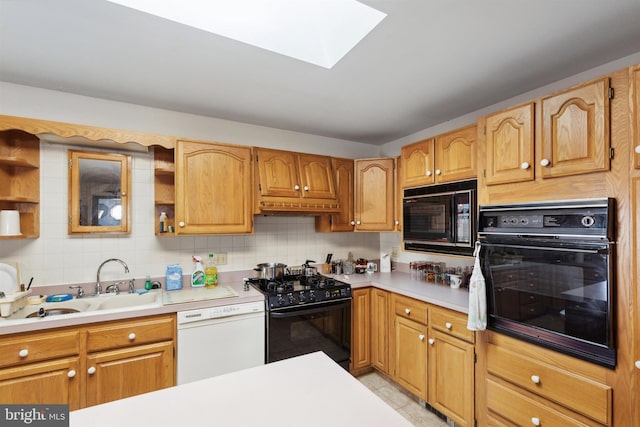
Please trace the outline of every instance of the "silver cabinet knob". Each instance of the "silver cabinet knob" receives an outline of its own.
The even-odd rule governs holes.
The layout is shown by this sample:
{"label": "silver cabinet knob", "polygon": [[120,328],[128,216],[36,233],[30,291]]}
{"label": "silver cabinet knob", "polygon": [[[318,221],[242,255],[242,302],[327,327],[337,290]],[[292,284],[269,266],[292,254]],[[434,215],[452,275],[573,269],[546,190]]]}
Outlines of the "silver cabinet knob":
{"label": "silver cabinet knob", "polygon": [[185,227],[185,223],[184,221],[180,221],[179,224],[179,225],[181,228]]}
{"label": "silver cabinet knob", "polygon": [[405,308],[405,313],[408,315],[410,315],[411,311],[409,308]]}
{"label": "silver cabinet knob", "polygon": [[636,146],[634,151],[638,154],[640,154],[640,145],[638,145]]}
{"label": "silver cabinet knob", "polygon": [[28,356],[29,352],[29,350],[27,349],[21,349],[18,354],[20,358],[24,358]]}
{"label": "silver cabinet knob", "polygon": [[426,176],[430,176],[432,175],[432,171],[431,170],[427,170],[426,172]]}
{"label": "silver cabinet knob", "polygon": [[356,222],[352,220],[350,223],[352,226],[357,224],[356,223]]}
{"label": "silver cabinet knob", "polygon": [[360,225],[361,223],[360,219],[359,221],[358,219],[356,222],[356,225]]}
{"label": "silver cabinet knob", "polygon": [[425,336],[424,334],[420,334],[419,337],[420,341],[423,341],[425,337]]}
{"label": "silver cabinet knob", "polygon": [[306,191],[309,191],[309,186],[306,185],[302,188]]}
{"label": "silver cabinet knob", "polygon": [[446,329],[450,330],[451,328],[452,330],[452,323],[448,322],[446,322],[445,325]]}
{"label": "silver cabinet knob", "polygon": [[294,184],[294,190],[296,190],[296,191],[300,189],[300,186],[296,184],[295,186]]}
{"label": "silver cabinet knob", "polygon": [[536,417],[532,417],[531,419],[531,423],[535,426],[540,426],[540,419]]}
{"label": "silver cabinet knob", "polygon": [[640,369],[640,360],[636,360],[638,361],[635,361],[635,367],[639,369]]}
{"label": "silver cabinet knob", "polygon": [[545,158],[540,161],[540,165],[544,167],[546,167],[550,165],[550,161],[549,160]]}
{"label": "silver cabinet knob", "polygon": [[437,174],[435,175],[441,175],[441,173],[442,173],[440,169],[436,169],[435,173]]}
{"label": "silver cabinet knob", "polygon": [[74,370],[69,370],[67,374],[68,378],[72,378],[76,376],[76,371]]}
{"label": "silver cabinet knob", "polygon": [[136,336],[136,334],[135,333],[131,333],[128,335],[128,339],[131,341],[135,340]]}
{"label": "silver cabinet knob", "polygon": [[399,220],[395,220],[395,225],[397,225],[401,222]]}
{"label": "silver cabinet knob", "polygon": [[522,162],[520,166],[521,169],[524,170],[529,169],[530,165],[528,162]]}
{"label": "silver cabinet knob", "polygon": [[92,366],[93,367],[89,367],[87,371],[89,375],[93,375],[96,371],[96,368]]}
{"label": "silver cabinet knob", "polygon": [[428,342],[430,345],[434,345],[435,341],[435,339],[431,338],[430,339],[429,337]]}
{"label": "silver cabinet knob", "polygon": [[530,378],[533,383],[538,384],[540,383],[540,377],[536,375],[532,375]]}

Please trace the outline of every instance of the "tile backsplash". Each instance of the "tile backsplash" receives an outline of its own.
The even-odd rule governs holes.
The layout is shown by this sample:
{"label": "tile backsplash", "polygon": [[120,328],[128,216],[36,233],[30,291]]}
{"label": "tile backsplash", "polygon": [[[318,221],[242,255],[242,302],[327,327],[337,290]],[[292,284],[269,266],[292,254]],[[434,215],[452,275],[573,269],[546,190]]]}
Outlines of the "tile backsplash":
{"label": "tile backsplash", "polygon": [[322,263],[328,253],[334,253],[333,259],[346,258],[351,251],[355,257],[379,258],[380,233],[316,233],[313,216],[255,216],[254,234],[246,235],[155,237],[154,229],[153,157],[151,153],[132,153],[132,231],[130,235],[114,236],[69,236],[67,232],[68,204],[67,150],[72,147],[42,142],[41,149],[40,237],[36,239],[0,240],[0,261],[16,261],[20,262],[22,281],[26,283],[33,276],[33,286],[89,282],[95,281],[98,266],[107,258],[120,258],[129,265],[130,274],[124,274],[120,265],[112,262],[103,268],[102,280],[111,280],[164,276],[167,264],[180,263],[185,274],[191,273],[194,265],[191,260],[192,255],[206,256],[209,252],[227,252],[228,264],[219,266],[220,272],[250,269],[263,262],[280,262],[290,265],[298,265],[309,259]]}

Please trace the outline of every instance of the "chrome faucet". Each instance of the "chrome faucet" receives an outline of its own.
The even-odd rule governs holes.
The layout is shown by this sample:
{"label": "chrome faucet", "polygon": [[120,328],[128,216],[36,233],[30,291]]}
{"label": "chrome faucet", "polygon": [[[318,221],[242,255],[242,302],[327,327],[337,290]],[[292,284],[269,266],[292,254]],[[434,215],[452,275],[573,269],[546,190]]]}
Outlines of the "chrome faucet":
{"label": "chrome faucet", "polygon": [[124,267],[124,271],[125,273],[129,273],[129,269],[127,264],[123,261],[119,259],[115,258],[111,258],[106,260],[98,267],[97,273],[96,284],[96,295],[100,295],[102,292],[102,286],[100,280],[100,275],[102,267],[106,264],[110,262],[119,262]]}

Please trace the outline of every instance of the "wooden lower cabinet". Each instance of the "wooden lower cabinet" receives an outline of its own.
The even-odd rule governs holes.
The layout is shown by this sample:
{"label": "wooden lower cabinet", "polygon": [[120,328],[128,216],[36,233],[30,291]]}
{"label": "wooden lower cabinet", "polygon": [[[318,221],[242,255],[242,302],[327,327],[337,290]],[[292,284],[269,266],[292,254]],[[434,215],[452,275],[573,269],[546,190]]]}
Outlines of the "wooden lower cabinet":
{"label": "wooden lower cabinet", "polygon": [[80,409],[80,392],[79,357],[71,357],[13,367],[0,369],[0,399],[3,404],[68,404],[70,410]]}
{"label": "wooden lower cabinet", "polygon": [[72,410],[173,386],[175,382],[175,315],[162,315],[123,321],[107,322],[85,326],[53,329],[42,332],[14,334],[0,337],[0,400],[6,404],[68,404]]}
{"label": "wooden lower cabinet", "polygon": [[467,329],[467,315],[439,307],[429,306],[429,334],[428,381],[429,385],[428,396],[428,402],[436,409],[446,415],[460,426],[473,426],[475,417],[475,344],[475,333]]}
{"label": "wooden lower cabinet", "polygon": [[427,342],[426,338],[428,333],[426,325],[396,315],[394,321],[393,342],[392,347],[394,356],[393,359],[393,369],[392,378],[409,391],[423,400],[427,401]]}
{"label": "wooden lower cabinet", "polygon": [[390,373],[389,372],[389,292],[380,289],[374,288],[371,291],[371,318],[370,320],[371,328],[370,332],[371,336],[371,362],[374,368],[386,374]]}
{"label": "wooden lower cabinet", "polygon": [[353,289],[352,293],[351,336],[351,362],[350,371],[355,374],[362,371],[370,368],[371,364],[370,317],[370,294],[370,288],[362,288],[360,289]]}
{"label": "wooden lower cabinet", "polygon": [[92,354],[87,357],[87,407],[157,390],[174,385],[173,364],[173,342],[162,342],[153,344],[137,346]]}

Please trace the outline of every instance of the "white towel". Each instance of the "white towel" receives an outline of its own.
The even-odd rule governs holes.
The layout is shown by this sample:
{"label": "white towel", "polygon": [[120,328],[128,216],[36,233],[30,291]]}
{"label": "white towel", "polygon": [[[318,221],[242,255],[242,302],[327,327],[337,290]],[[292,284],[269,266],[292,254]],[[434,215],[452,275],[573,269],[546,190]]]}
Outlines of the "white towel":
{"label": "white towel", "polygon": [[485,330],[487,323],[486,285],[484,277],[481,270],[479,253],[480,253],[481,242],[476,242],[474,254],[475,260],[473,271],[469,283],[469,298],[468,319],[467,328],[470,330]]}

